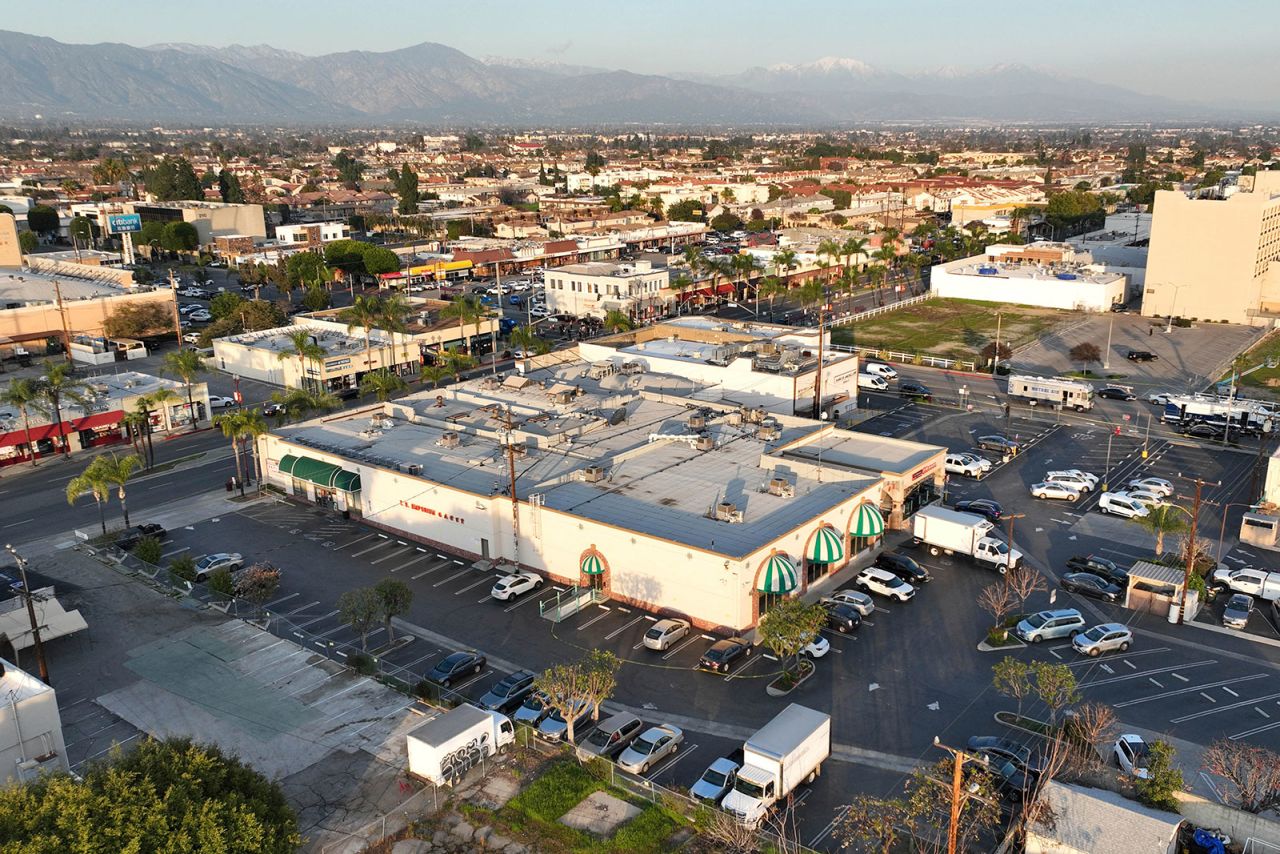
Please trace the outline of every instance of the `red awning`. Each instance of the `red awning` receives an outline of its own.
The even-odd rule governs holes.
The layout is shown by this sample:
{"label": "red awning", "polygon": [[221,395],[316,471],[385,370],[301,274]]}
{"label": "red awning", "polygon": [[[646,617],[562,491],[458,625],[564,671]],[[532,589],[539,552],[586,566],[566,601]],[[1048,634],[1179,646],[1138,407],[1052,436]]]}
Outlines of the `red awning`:
{"label": "red awning", "polygon": [[735,285],[732,283],[722,283],[717,286],[716,292],[722,294],[734,293],[735,289]]}
{"label": "red awning", "polygon": [[[86,430],[116,425],[122,420],[124,413],[120,410],[103,413],[98,413],[69,421],[64,421],[66,435]],[[54,424],[42,424],[31,428],[30,438],[32,442],[53,438],[62,434]],[[27,443],[26,430],[20,429],[0,435],[0,447],[7,447]]]}

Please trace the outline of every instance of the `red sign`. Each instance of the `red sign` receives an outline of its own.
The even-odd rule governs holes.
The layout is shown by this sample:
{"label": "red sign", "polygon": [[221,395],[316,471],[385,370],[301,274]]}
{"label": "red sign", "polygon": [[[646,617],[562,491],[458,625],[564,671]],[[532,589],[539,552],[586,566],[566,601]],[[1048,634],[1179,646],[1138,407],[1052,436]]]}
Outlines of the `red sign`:
{"label": "red sign", "polygon": [[911,481],[914,482],[918,480],[925,475],[932,471],[936,468],[936,464],[931,463],[913,472],[911,476]]}
{"label": "red sign", "polygon": [[399,500],[399,505],[406,508],[411,509],[424,514],[459,524],[465,524],[464,518],[449,514],[430,508],[403,500]]}

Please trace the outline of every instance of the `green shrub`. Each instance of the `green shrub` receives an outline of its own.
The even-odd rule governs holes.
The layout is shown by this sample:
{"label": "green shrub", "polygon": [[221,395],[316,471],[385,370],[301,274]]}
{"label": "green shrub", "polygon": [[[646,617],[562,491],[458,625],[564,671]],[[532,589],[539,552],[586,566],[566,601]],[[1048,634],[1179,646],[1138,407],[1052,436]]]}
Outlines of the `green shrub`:
{"label": "green shrub", "polygon": [[183,554],[176,557],[170,561],[169,568],[171,575],[178,579],[186,581],[194,581],[196,576],[196,564],[194,558],[188,554]]}
{"label": "green shrub", "polygon": [[148,536],[140,539],[133,551],[134,556],[138,559],[154,566],[158,566],[163,556],[163,546],[157,538]]}
{"label": "green shrub", "polygon": [[1144,804],[1153,808],[1177,812],[1178,802],[1172,793],[1185,789],[1185,784],[1181,770],[1173,763],[1174,749],[1166,742],[1158,740],[1151,744],[1147,778],[1137,780],[1136,787],[1139,800]]}
{"label": "green shrub", "polygon": [[377,671],[376,663],[373,657],[363,652],[357,652],[347,656],[346,663],[358,673],[362,675],[371,675]]}
{"label": "green shrub", "polygon": [[230,570],[224,567],[219,569],[210,575],[208,582],[208,586],[210,590],[229,597],[233,595],[235,584]]}
{"label": "green shrub", "polygon": [[421,679],[414,685],[412,694],[417,697],[424,700],[428,700],[435,699],[438,693],[438,690],[435,684],[425,679]]}

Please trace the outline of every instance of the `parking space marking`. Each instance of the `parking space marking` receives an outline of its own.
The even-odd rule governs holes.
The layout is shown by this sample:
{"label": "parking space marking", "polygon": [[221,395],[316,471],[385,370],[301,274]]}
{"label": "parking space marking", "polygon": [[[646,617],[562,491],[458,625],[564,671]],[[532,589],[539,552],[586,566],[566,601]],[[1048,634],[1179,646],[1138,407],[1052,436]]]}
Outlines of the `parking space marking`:
{"label": "parking space marking", "polygon": [[1227,736],[1232,740],[1237,740],[1279,727],[1280,727],[1280,722],[1264,725],[1242,732]]}
{"label": "parking space marking", "polygon": [[460,577],[468,572],[469,568],[464,567],[464,568],[445,578],[433,584],[433,588],[437,588],[447,583]]}
{"label": "parking space marking", "polygon": [[1185,683],[1190,681],[1189,679],[1175,672],[1171,672],[1169,675],[1172,677],[1177,679]]}
{"label": "parking space marking", "polygon": [[445,567],[450,565],[449,560],[445,559],[433,566],[412,576],[410,580],[416,580],[433,573]]}
{"label": "parking space marking", "polygon": [[475,674],[470,678],[459,684],[449,686],[448,690],[450,690],[456,693],[461,693],[464,689],[473,684],[480,679],[484,678],[485,674],[483,670],[479,673]]}
{"label": "parking space marking", "polygon": [[371,533],[356,539],[348,543],[335,547],[334,551],[342,550],[375,536]]}
{"label": "parking space marking", "polygon": [[663,661],[671,658],[682,649],[700,638],[698,636],[694,635],[672,649],[662,656]]}
{"label": "parking space marking", "polygon": [[[1143,677],[1148,677],[1177,670],[1216,664],[1218,660],[1204,660],[1197,662],[1167,667],[1138,673],[1112,677],[1082,683],[1078,686],[1082,688],[1093,687]],[[1217,684],[1228,684],[1231,680]]]}
{"label": "parking space marking", "polygon": [[839,807],[836,811],[835,817],[816,835],[809,841],[808,847],[815,850],[821,842],[834,831],[835,828],[843,822],[850,809],[848,805]]}
{"label": "parking space marking", "polygon": [[317,600],[288,612],[281,616],[290,617],[299,614],[309,608],[321,603]]}
{"label": "parking space marking", "polygon": [[726,683],[733,679],[742,675],[759,661],[761,660],[762,656],[756,656],[745,664],[741,665],[737,671],[726,676],[724,680]]}
{"label": "parking space marking", "polygon": [[428,558],[426,554],[419,554],[419,555],[400,565],[389,570],[393,573],[395,573]]}
{"label": "parking space marking", "polygon": [[403,557],[406,553],[403,551],[393,551],[387,555],[374,560],[370,561],[371,565],[377,565],[388,560],[399,557]]}
{"label": "parking space marking", "polygon": [[304,628],[315,623],[333,616],[335,616],[339,613],[336,609],[328,613],[311,619],[301,624],[292,626],[292,628],[296,630]]}
{"label": "parking space marking", "polygon": [[602,612],[585,623],[577,627],[576,631],[581,631],[587,628],[596,622],[608,616],[612,609],[605,606],[597,606]]}
{"label": "parking space marking", "polygon": [[175,555],[192,550],[190,546],[186,546],[162,554],[162,558],[168,558]]}
{"label": "parking space marking", "polygon": [[605,636],[605,640],[610,640],[637,623],[643,621],[643,616],[639,616],[634,618],[622,626]]}
{"label": "parking space marking", "polygon": [[265,609],[269,610],[284,602],[297,597],[301,594],[296,592],[287,595],[271,602],[266,605]]}
{"label": "parking space marking", "polygon": [[1200,692],[1200,696],[1208,700],[1212,703],[1217,703],[1216,699],[1204,692]]}
{"label": "parking space marking", "polygon": [[1265,718],[1269,719],[1270,715],[1258,706],[1254,706],[1253,709]]}
{"label": "parking space marking", "polygon": [[1160,688],[1164,688],[1163,684],[1154,678],[1149,678],[1150,682]]}
{"label": "parking space marking", "polygon": [[681,760],[695,751],[699,745],[693,744],[686,747],[678,748],[677,753],[671,757],[648,775],[644,779],[651,781],[653,777],[660,773],[666,772],[675,767]]}
{"label": "parking space marking", "polygon": [[477,580],[455,592],[454,595],[460,595],[476,587],[489,581],[488,577],[482,576]]}
{"label": "parking space marking", "polygon": [[1269,695],[1255,698],[1237,703],[1220,706],[1213,709],[1204,710],[1170,719],[1170,723],[1181,723],[1221,712],[1253,705],[1256,710],[1266,716],[1255,704],[1273,699],[1280,698],[1280,692]]}
{"label": "parking space marking", "polygon": [[1234,697],[1239,697],[1239,694],[1229,688],[1224,686],[1222,690],[1227,693]]}
{"label": "parking space marking", "polygon": [[1111,704],[1115,708],[1121,708],[1170,697],[1195,692],[1201,692],[1227,684],[1238,682],[1248,681],[1259,678],[1266,678],[1267,674],[1255,674],[1255,675],[1185,688],[1172,690],[1148,697]]}
{"label": "parking space marking", "polygon": [[[503,608],[504,613],[509,613],[519,607],[530,602],[538,601],[538,595],[536,594],[520,598],[513,604],[507,606]],[[542,601],[551,601],[556,597],[549,597]]]}
{"label": "parking space marking", "polygon": [[391,541],[389,539],[385,540],[380,540],[372,545],[358,552],[352,554],[352,557],[359,557],[387,545],[392,545]]}

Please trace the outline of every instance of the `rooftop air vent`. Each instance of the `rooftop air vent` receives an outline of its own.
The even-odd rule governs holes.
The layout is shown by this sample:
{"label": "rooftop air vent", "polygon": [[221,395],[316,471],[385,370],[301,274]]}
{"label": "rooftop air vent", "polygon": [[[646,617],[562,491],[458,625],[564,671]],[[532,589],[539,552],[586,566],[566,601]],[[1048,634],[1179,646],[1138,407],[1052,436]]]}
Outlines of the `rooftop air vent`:
{"label": "rooftop air vent", "polygon": [[706,416],[699,412],[689,416],[687,423],[689,428],[696,431],[703,430],[706,428],[707,424]]}
{"label": "rooftop air vent", "polygon": [[743,522],[744,516],[742,511],[737,508],[736,504],[729,502],[723,502],[716,505],[715,514],[716,520],[731,523],[739,523]]}
{"label": "rooftop air vent", "polygon": [[438,408],[444,407],[445,403],[445,399],[443,395],[436,395],[434,406]]}
{"label": "rooftop air vent", "polygon": [[709,451],[714,449],[715,445],[714,439],[708,435],[699,435],[694,444],[695,449],[702,451]]}
{"label": "rooftop air vent", "polygon": [[795,493],[795,489],[794,485],[784,478],[773,478],[769,481],[768,492],[773,495],[786,498],[794,497]]}
{"label": "rooftop air vent", "polygon": [[459,434],[453,431],[446,431],[441,436],[439,443],[440,446],[446,448],[456,448],[460,446],[461,442]]}
{"label": "rooftop air vent", "polygon": [[780,429],[776,422],[761,424],[756,433],[758,438],[765,441],[772,441],[778,439],[780,435]]}
{"label": "rooftop air vent", "polygon": [[399,471],[412,475],[422,475],[422,468],[421,464],[415,463],[400,463],[397,467]]}
{"label": "rooftop air vent", "polygon": [[605,471],[603,467],[596,465],[591,465],[583,469],[583,478],[585,482],[592,483],[600,482],[605,476]]}

